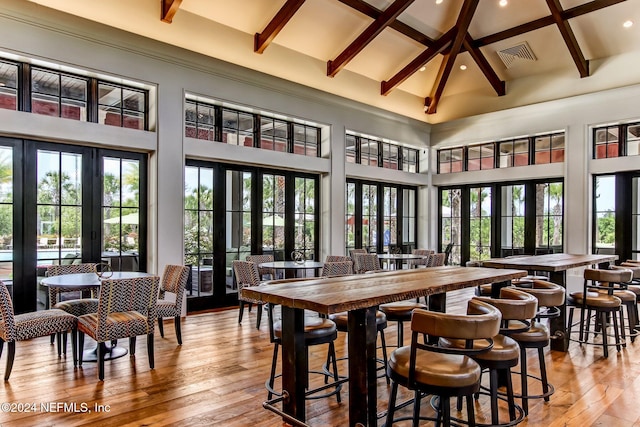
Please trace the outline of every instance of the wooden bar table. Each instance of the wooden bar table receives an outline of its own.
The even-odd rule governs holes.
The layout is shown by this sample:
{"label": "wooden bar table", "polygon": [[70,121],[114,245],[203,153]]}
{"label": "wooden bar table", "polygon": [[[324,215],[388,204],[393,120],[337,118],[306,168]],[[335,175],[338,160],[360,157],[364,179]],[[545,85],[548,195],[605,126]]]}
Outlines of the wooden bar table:
{"label": "wooden bar table", "polygon": [[[517,269],[526,269],[531,275],[536,271],[542,271],[549,272],[550,276],[550,281],[558,284],[566,288],[566,271],[572,268],[596,265],[597,264],[607,264],[618,259],[618,255],[578,254],[555,253],[557,254],[550,254],[492,259],[482,261],[483,267]],[[560,307],[560,316],[555,318],[550,319],[550,329],[551,336],[557,338],[551,340],[551,349],[565,352],[568,350],[569,340],[566,331],[566,307],[564,305]]]}
{"label": "wooden bar table", "polygon": [[306,421],[305,404],[305,387],[308,370],[307,354],[304,345],[304,309],[328,315],[348,310],[348,328],[350,332],[348,341],[349,401],[349,426],[354,427],[358,425],[373,427],[377,425],[376,321],[375,317],[378,304],[416,298],[496,282],[507,281],[525,276],[526,272],[522,270],[454,267],[436,267],[425,269],[416,269],[316,279],[244,288],[243,295],[267,303],[282,305],[282,384],[284,396],[283,409],[286,414],[304,422]]}

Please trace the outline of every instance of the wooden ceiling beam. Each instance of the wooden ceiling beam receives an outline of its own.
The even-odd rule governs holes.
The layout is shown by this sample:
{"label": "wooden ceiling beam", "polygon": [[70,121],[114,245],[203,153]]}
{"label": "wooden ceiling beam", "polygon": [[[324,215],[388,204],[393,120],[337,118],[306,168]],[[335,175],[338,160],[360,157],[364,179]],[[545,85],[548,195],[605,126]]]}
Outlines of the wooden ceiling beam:
{"label": "wooden ceiling beam", "polygon": [[[396,19],[395,18],[388,26],[406,36],[432,49],[436,41],[406,24]],[[376,20],[383,12],[362,0],[338,0],[342,3]]]}
{"label": "wooden ceiling beam", "polygon": [[327,75],[333,77],[351,60],[359,53],[378,35],[392,22],[413,3],[414,0],[396,0],[381,14],[344,50],[333,60],[327,61]]}
{"label": "wooden ceiling beam", "polygon": [[500,79],[480,50],[472,45],[473,40],[469,34],[467,33],[463,41],[463,47],[467,50],[474,60],[486,78],[492,86],[498,96],[504,96],[506,92],[505,82]]}
{"label": "wooden ceiling beam", "polygon": [[456,57],[460,51],[471,21],[480,0],[465,0],[463,4],[455,26],[456,33],[451,45],[450,52],[445,54],[433,87],[430,96],[424,101],[428,101],[427,114],[432,114],[436,113],[437,106],[453,67]]}
{"label": "wooden ceiling beam", "polygon": [[171,23],[174,16],[178,10],[183,0],[161,0],[161,21],[167,23]]}
{"label": "wooden ceiling beam", "polygon": [[423,66],[432,60],[436,56],[441,53],[450,46],[452,40],[455,33],[455,28],[452,28],[440,38],[434,42],[434,46],[428,48],[387,81],[381,81],[381,95],[386,95],[394,89],[409,77],[419,70]]}
{"label": "wooden ceiling beam", "polygon": [[547,4],[551,12],[555,22],[560,31],[566,45],[582,78],[589,76],[589,63],[585,58],[582,52],[575,36],[568,21],[562,18],[562,8],[559,0],[547,0]]}
{"label": "wooden ceiling beam", "polygon": [[254,52],[261,54],[295,14],[300,7],[304,4],[305,0],[287,0],[271,21],[266,26],[262,33],[256,33],[254,36]]}
{"label": "wooden ceiling beam", "polygon": [[[552,15],[551,15],[496,33],[476,39],[472,44],[476,47],[481,47],[533,31],[556,23]],[[561,12],[562,19],[567,20],[573,18],[611,6],[628,0],[595,0],[588,3],[583,4]]]}

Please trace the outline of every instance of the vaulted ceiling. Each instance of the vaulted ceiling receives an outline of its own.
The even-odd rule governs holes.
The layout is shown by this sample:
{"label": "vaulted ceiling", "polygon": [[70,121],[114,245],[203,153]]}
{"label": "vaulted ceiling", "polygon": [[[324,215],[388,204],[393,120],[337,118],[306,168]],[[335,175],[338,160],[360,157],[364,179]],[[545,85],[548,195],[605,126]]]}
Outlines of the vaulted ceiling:
{"label": "vaulted ceiling", "polygon": [[[639,0],[428,0],[137,0],[30,0],[36,3],[152,38],[338,95],[421,120],[436,123],[461,117],[606,89],[640,83],[640,4]],[[622,26],[627,20],[635,23],[630,27]]]}

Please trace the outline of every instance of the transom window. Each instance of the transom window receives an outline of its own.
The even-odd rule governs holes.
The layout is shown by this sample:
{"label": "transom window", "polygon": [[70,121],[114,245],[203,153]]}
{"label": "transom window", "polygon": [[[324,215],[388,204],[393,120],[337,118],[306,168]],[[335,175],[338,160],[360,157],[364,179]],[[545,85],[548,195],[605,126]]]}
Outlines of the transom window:
{"label": "transom window", "polygon": [[83,76],[80,69],[75,73],[50,69],[26,63],[0,60],[0,108],[93,123],[144,130],[149,129],[149,90],[133,87],[139,85],[135,82],[131,82],[132,86],[111,82],[109,76],[103,76],[99,79]]}
{"label": "transom window", "polygon": [[504,141],[470,145],[465,147],[445,148],[438,150],[438,173],[441,174],[465,171],[473,171],[491,169],[497,167],[502,168],[540,164],[564,162],[565,142],[564,133],[555,133],[551,134],[519,138]]}
{"label": "transom window", "polygon": [[418,150],[412,148],[404,147],[396,143],[383,141],[373,138],[355,135],[347,133],[345,137],[345,147],[346,162],[351,163],[355,163],[414,173],[419,172],[419,163]]}
{"label": "transom window", "polygon": [[594,147],[593,154],[593,159],[610,158],[625,156],[640,155],[640,123],[632,123],[630,124],[624,124],[595,128],[593,140]]}
{"label": "transom window", "polygon": [[228,144],[260,148],[268,150],[297,154],[314,157],[319,157],[320,151],[321,131],[320,127],[272,117],[267,114],[257,114],[190,99],[185,100],[185,136],[202,140],[222,142]]}

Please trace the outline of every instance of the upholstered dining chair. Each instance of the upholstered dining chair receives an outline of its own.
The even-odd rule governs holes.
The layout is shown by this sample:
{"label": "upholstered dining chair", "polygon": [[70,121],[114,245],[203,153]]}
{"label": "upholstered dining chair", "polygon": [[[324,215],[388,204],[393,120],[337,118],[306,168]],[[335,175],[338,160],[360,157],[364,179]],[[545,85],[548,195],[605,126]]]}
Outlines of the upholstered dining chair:
{"label": "upholstered dining chair", "polygon": [[271,268],[264,267],[260,267],[260,264],[270,262],[274,262],[274,255],[250,255],[246,257],[246,261],[253,262],[258,266],[258,270],[261,280],[276,280],[275,269]]}
{"label": "upholstered dining chair", "polygon": [[[68,288],[56,287],[48,287],[49,307],[62,310],[74,316],[79,316],[97,311],[98,301],[97,297],[98,289],[94,284],[93,286]],[[81,264],[65,264],[48,266],[45,275],[49,277],[71,274],[92,273],[96,273],[97,263],[83,263]],[[63,300],[63,293],[80,293],[80,298],[76,298]],[[86,291],[90,292],[90,298],[81,298],[82,293]],[[55,340],[55,335],[51,334],[51,343],[53,344]],[[60,354],[60,341],[58,341],[58,351]]]}
{"label": "upholstered dining chair", "polygon": [[[9,380],[15,358],[16,342],[49,335],[60,333],[66,350],[66,335],[69,330],[72,334],[72,346],[74,366],[77,362],[76,331],[78,318],[59,309],[49,309],[15,315],[13,309],[13,304],[8,290],[5,284],[0,281],[0,355],[1,356],[5,341],[8,345],[8,352],[4,380]],[[58,355],[60,356],[60,349]]]}
{"label": "upholstered dining chair", "polygon": [[411,254],[423,256],[424,258],[416,260],[408,260],[408,268],[416,268],[422,266],[426,266],[428,263],[430,255],[434,253],[434,250],[424,249],[413,249]]}
{"label": "upholstered dining chair", "polygon": [[350,261],[344,261],[340,262],[324,262],[322,269],[322,277],[336,276],[340,276],[349,275],[353,274],[353,263]]}
{"label": "upholstered dining chair", "polygon": [[[189,275],[189,267],[181,265],[166,265],[162,277],[158,298],[157,305],[158,327],[161,337],[164,337],[163,318],[169,317],[173,317],[176,336],[178,344],[182,346],[181,329],[181,314],[183,297]],[[170,299],[166,298],[168,293],[172,294],[175,296]]]}
{"label": "upholstered dining chair", "polygon": [[[78,318],[78,348],[83,349],[85,333],[98,343],[98,380],[104,380],[104,361],[106,350],[106,342],[123,338],[129,338],[129,351],[131,356],[135,355],[136,336],[141,335],[146,335],[148,356],[150,368],[154,369],[154,328],[157,315],[157,303],[158,289],[160,278],[156,276],[141,277],[124,279],[108,279],[102,281],[97,313],[86,314]],[[81,367],[83,360],[82,351],[80,350],[79,363]]]}
{"label": "upholstered dining chair", "polygon": [[377,254],[370,254],[354,254],[354,272],[357,274],[373,271],[380,271],[382,270],[379,259]]}
{"label": "upholstered dining chair", "polygon": [[336,255],[327,255],[325,261],[326,262],[353,262],[352,258],[348,256]]}
{"label": "upholstered dining chair", "polygon": [[239,318],[238,323],[241,323],[243,316],[245,303],[249,305],[249,312],[251,309],[252,304],[256,304],[258,308],[257,313],[256,328],[259,329],[261,321],[263,304],[260,301],[254,300],[243,295],[242,288],[253,286],[258,286],[261,284],[259,271],[256,263],[248,261],[233,260],[233,268],[238,289],[239,311]]}

